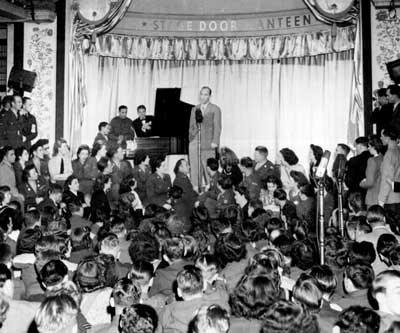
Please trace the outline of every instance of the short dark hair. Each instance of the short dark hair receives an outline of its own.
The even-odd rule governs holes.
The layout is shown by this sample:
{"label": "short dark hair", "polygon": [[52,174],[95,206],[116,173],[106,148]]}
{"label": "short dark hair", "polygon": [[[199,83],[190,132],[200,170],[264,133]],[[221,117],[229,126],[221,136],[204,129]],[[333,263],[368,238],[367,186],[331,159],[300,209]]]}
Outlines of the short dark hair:
{"label": "short dark hair", "polygon": [[233,262],[237,262],[245,258],[247,253],[246,246],[241,240],[238,236],[233,233],[230,233],[219,236],[215,245],[215,255],[220,259],[221,267],[225,267],[228,263]]}
{"label": "short dark hair", "polygon": [[387,91],[391,92],[390,93],[390,94],[395,95],[399,97],[400,97],[400,87],[398,85],[392,84],[394,85],[390,85],[387,87]]}
{"label": "short dark hair", "polygon": [[65,277],[66,276],[68,275],[68,269],[64,263],[60,260],[51,260],[44,265],[40,272],[40,276],[41,280],[46,287],[52,287],[56,285],[61,283]]}
{"label": "short dark hair", "polygon": [[338,282],[335,274],[331,268],[327,265],[317,265],[312,267],[309,274],[313,277],[314,277],[317,283],[318,288],[324,293],[331,295],[335,292]]}
{"label": "short dark hair", "polygon": [[225,190],[230,189],[234,186],[233,185],[232,178],[224,175],[220,175],[220,177],[218,177],[218,183],[221,187],[221,188]]}
{"label": "short dark hair", "polygon": [[59,193],[57,194],[63,193],[63,189],[61,185],[57,184],[50,184],[49,191],[49,193],[54,194]]}
{"label": "short dark hair", "polygon": [[158,325],[158,318],[157,313],[151,306],[143,304],[135,304],[131,306],[124,309],[120,317],[120,332],[123,333],[137,332],[150,333],[154,332]]}
{"label": "short dark hair", "polygon": [[340,327],[340,332],[347,333],[362,332],[375,333],[379,333],[381,319],[379,315],[373,310],[367,307],[356,305],[354,305],[344,310],[340,313],[339,318],[335,325]]}
{"label": "short dark hair", "polygon": [[37,209],[33,209],[26,212],[25,215],[24,223],[26,227],[31,227],[40,220],[40,213]]}
{"label": "short dark hair", "polygon": [[140,105],[137,107],[137,111],[141,110],[142,109],[146,110],[146,109],[145,105]]}
{"label": "short dark hair", "polygon": [[300,187],[300,193],[308,197],[309,198],[315,197],[315,191],[314,187],[310,184],[305,184]]}
{"label": "short dark hair", "polygon": [[13,256],[13,253],[11,248],[9,244],[5,243],[0,243],[0,262],[1,264],[5,264],[10,261]]}
{"label": "short dark hair", "polygon": [[370,207],[369,208],[367,212],[367,219],[368,223],[372,224],[379,223],[384,223],[385,221],[385,212],[384,208],[379,205],[374,205]]}
{"label": "short dark hair", "polygon": [[351,150],[349,146],[343,143],[339,143],[337,146],[341,147],[345,152],[346,156],[347,155],[349,154]]}
{"label": "short dark hair", "polygon": [[385,127],[382,131],[382,135],[389,138],[394,141],[398,139],[399,135],[398,136],[398,131],[393,127],[391,126],[387,126],[389,127]]}
{"label": "short dark hair", "polygon": [[205,89],[207,89],[209,92],[210,97],[212,95],[212,91],[210,87],[206,86],[204,86],[199,90],[201,91]]}
{"label": "short dark hair", "polygon": [[293,265],[296,266],[302,270],[307,270],[314,266],[317,262],[317,255],[316,250],[311,242],[306,239],[306,240],[295,242],[292,246],[291,256],[293,261],[292,262]]}
{"label": "short dark hair", "polygon": [[240,161],[240,165],[246,168],[253,168],[254,164],[253,160],[249,157],[242,157]]}
{"label": "short dark hair", "polygon": [[219,163],[218,159],[214,158],[208,158],[207,161],[207,166],[213,171],[218,171],[219,167]]}
{"label": "short dark hair", "polygon": [[11,104],[11,102],[13,98],[13,96],[8,95],[4,97],[1,102],[3,107],[4,107],[8,104]]}
{"label": "short dark hair", "polygon": [[165,156],[163,155],[157,155],[159,156],[154,156],[150,158],[150,166],[153,173],[157,172],[156,171],[161,165],[165,160]]}
{"label": "short dark hair", "polygon": [[293,288],[293,298],[298,302],[302,304],[305,308],[311,312],[318,312],[321,307],[323,298],[322,291],[319,289],[317,280],[313,277],[305,273],[302,273],[296,282]]}
{"label": "short dark hair", "polygon": [[31,169],[32,170],[36,170],[36,168],[34,164],[33,164],[30,163],[26,165],[23,171],[22,176],[22,180],[25,182],[27,182],[29,178],[30,174]]}
{"label": "short dark hair", "polygon": [[352,208],[356,213],[367,210],[366,209],[366,207],[364,199],[360,191],[354,191],[354,192],[350,192],[348,196],[348,200],[349,208]]}
{"label": "short dark hair", "polygon": [[384,146],[379,136],[377,135],[373,135],[369,136],[369,143],[367,143],[379,153],[383,153],[384,149]]}
{"label": "short dark hair", "polygon": [[93,191],[97,191],[105,189],[104,188],[105,184],[107,184],[111,178],[111,176],[109,175],[105,175],[101,174],[96,177],[96,178],[93,185]]}
{"label": "short dark hair", "polygon": [[268,151],[267,147],[263,146],[258,146],[255,148],[255,152],[256,151],[263,155],[267,156],[269,152]]}
{"label": "short dark hair", "polygon": [[203,278],[202,273],[200,269],[193,265],[187,265],[178,273],[176,278],[178,287],[184,295],[195,295],[201,293],[203,289]]}
{"label": "short dark hair", "polygon": [[134,165],[137,166],[141,164],[141,163],[145,161],[148,155],[147,154],[144,150],[137,150],[135,153],[133,160],[134,161]]}
{"label": "short dark hair", "polygon": [[280,154],[281,153],[284,160],[290,165],[296,165],[299,161],[298,157],[297,156],[294,151],[288,148],[284,148],[280,150]]}
{"label": "short dark hair", "polygon": [[371,287],[375,277],[373,268],[370,264],[364,261],[355,261],[348,264],[346,268],[346,276],[353,284],[355,288],[360,289],[368,289]]}
{"label": "short dark hair", "polygon": [[391,251],[389,256],[390,262],[393,265],[400,265],[400,245],[398,245]]}
{"label": "short dark hair", "polygon": [[131,239],[131,243],[128,251],[132,262],[139,261],[146,261],[151,262],[157,259],[159,259],[160,255],[160,246],[159,242],[155,236],[150,233],[143,232],[139,233]]}
{"label": "short dark hair", "polygon": [[387,234],[382,234],[378,239],[376,249],[378,254],[379,254],[386,258],[389,258],[390,253],[394,248],[398,246],[399,242],[397,238],[394,234],[386,233]]}
{"label": "short dark hair", "polygon": [[387,89],[385,88],[381,88],[377,90],[377,93],[378,97],[387,97]]}
{"label": "short dark hair", "polygon": [[368,148],[368,141],[369,143],[368,137],[363,136],[356,138],[356,140],[355,141],[356,145],[361,145],[367,148]]}
{"label": "short dark hair", "polygon": [[118,108],[118,110],[119,112],[124,109],[128,110],[127,109],[129,108],[125,105],[120,105]]}
{"label": "short dark hair", "polygon": [[374,247],[374,246],[371,242],[363,241],[361,242],[355,242],[350,246],[348,254],[349,262],[359,261],[359,260],[367,262],[371,264],[375,261],[376,257],[376,253]]}
{"label": "short dark hair", "polygon": [[107,123],[109,122],[102,121],[104,122],[100,122],[98,126],[98,130],[100,131],[109,124]]}

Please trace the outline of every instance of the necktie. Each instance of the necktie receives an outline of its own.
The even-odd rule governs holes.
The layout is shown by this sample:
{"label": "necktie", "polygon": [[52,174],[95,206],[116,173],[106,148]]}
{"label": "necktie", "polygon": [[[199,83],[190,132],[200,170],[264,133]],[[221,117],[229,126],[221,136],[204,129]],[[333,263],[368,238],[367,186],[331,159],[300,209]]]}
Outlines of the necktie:
{"label": "necktie", "polygon": [[64,172],[64,161],[62,157],[61,159],[60,170],[60,174],[63,174]]}

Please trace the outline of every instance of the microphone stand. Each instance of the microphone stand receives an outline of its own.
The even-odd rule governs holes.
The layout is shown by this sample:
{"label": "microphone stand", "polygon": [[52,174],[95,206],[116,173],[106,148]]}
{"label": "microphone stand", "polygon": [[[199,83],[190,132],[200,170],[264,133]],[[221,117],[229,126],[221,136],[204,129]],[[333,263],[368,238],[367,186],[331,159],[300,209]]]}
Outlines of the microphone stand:
{"label": "microphone stand", "polygon": [[317,231],[319,243],[320,253],[320,264],[324,266],[325,260],[325,233],[324,206],[324,193],[325,191],[324,176],[317,181],[318,189],[318,205],[319,211],[318,209],[317,224]]}
{"label": "microphone stand", "polygon": [[342,178],[338,178],[337,180],[338,190],[338,211],[339,227],[340,233],[343,238],[344,236],[344,225],[343,206],[343,180]]}
{"label": "microphone stand", "polygon": [[201,153],[201,122],[197,122],[198,134],[198,148],[197,146],[198,152],[198,188],[200,194],[202,191],[202,172]]}

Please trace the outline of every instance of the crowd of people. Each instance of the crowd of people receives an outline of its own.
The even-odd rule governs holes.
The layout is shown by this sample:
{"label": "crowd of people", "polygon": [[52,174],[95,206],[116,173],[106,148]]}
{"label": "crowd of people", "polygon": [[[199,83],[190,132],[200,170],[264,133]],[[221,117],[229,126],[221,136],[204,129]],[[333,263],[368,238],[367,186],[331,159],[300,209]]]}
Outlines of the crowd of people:
{"label": "crowd of people", "polygon": [[[2,140],[0,173],[0,332],[37,332],[42,333],[97,332],[231,333],[400,332],[400,182],[400,152],[397,130],[389,127],[382,128],[381,136],[361,137],[355,141],[355,151],[345,144],[338,144],[332,169],[322,177],[315,176],[323,155],[322,147],[310,144],[309,165],[303,166],[293,150],[285,147],[278,152],[274,163],[270,161],[268,147],[256,146],[252,156],[239,158],[227,147],[220,147],[218,158],[207,158],[208,183],[200,193],[192,184],[187,159],[178,160],[174,169],[175,178],[167,174],[165,156],[148,156],[145,151],[136,151],[132,165],[124,156],[123,137],[111,134],[124,121],[102,122],[92,147],[81,145],[73,158],[66,139],[57,139],[51,154],[48,140],[40,139],[33,142],[23,130],[20,109],[29,102],[13,96],[2,115],[2,125],[10,116],[10,112],[17,115],[14,135],[21,135],[21,140]],[[317,215],[323,216],[325,227],[325,264],[321,265],[317,229]],[[338,184],[344,181],[344,210],[338,210]],[[317,201],[317,192],[322,183],[324,187],[323,212]],[[138,126],[145,132],[150,130],[151,119],[144,119]]]}

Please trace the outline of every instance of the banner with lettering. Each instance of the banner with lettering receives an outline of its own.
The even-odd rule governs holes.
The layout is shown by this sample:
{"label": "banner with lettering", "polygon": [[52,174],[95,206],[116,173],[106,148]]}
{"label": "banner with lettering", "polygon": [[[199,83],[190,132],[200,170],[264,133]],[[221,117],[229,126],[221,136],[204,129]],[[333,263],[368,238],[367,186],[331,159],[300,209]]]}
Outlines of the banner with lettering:
{"label": "banner with lettering", "polygon": [[308,9],[298,10],[258,14],[222,15],[212,17],[187,16],[179,15],[175,16],[169,15],[162,16],[160,15],[150,16],[129,12],[124,17],[112,31],[113,34],[144,36],[161,36],[165,37],[169,36],[180,37],[223,37],[233,36],[237,37],[242,36],[264,36],[290,34],[295,34],[314,31],[329,30],[330,26],[318,21]]}

